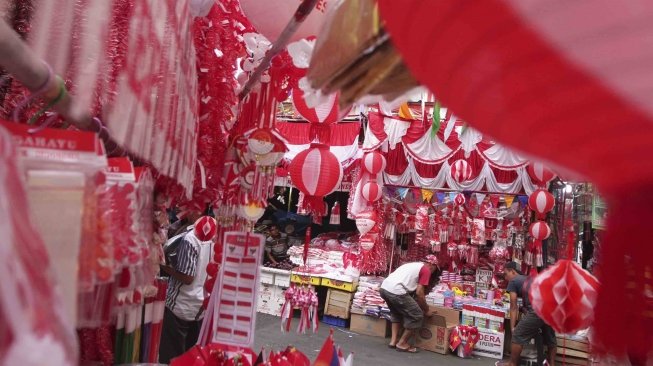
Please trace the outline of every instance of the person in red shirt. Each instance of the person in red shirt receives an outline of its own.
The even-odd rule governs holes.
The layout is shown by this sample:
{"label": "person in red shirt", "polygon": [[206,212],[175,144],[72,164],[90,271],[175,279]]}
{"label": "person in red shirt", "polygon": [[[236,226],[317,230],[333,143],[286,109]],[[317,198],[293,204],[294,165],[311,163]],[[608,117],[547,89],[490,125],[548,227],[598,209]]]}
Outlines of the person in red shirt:
{"label": "person in red shirt", "polygon": [[[389,347],[401,352],[418,353],[417,349],[407,342],[422,325],[424,318],[433,315],[426,302],[425,297],[429,287],[438,282],[441,273],[437,258],[433,255],[429,255],[421,262],[408,263],[399,267],[386,278],[380,287],[380,295],[386,302],[391,313],[392,335]],[[398,337],[403,325],[404,331],[400,338]]]}

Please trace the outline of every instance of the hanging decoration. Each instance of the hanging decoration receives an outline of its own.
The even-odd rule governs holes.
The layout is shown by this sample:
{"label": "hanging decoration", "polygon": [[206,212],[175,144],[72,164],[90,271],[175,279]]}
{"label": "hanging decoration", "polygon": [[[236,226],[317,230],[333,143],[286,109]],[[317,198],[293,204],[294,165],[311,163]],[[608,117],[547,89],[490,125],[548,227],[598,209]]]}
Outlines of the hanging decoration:
{"label": "hanging decoration", "polygon": [[[293,0],[273,0],[262,2],[258,0],[241,0],[240,4],[244,13],[259,33],[260,33],[273,43],[280,36],[284,28],[288,22],[295,14],[300,2]],[[326,18],[327,11],[334,5],[329,1],[320,0],[317,4],[314,10],[310,12],[308,18],[304,20],[299,28],[291,38],[291,41],[296,41],[318,35],[319,32]]]}
{"label": "hanging decoration", "polygon": [[301,311],[300,322],[296,331],[300,334],[305,334],[307,329],[312,329],[313,333],[317,332],[319,326],[318,315],[318,309],[319,305],[317,295],[313,286],[298,286],[293,283],[284,293],[284,297],[285,301],[281,310],[281,328],[282,332],[289,332],[291,328],[291,321],[292,323],[294,309],[299,308]]}
{"label": "hanging decoration", "polygon": [[386,160],[384,156],[380,153],[376,151],[370,153],[366,153],[363,157],[362,164],[365,170],[370,174],[374,176],[384,171],[386,166]]}
{"label": "hanging decoration", "polygon": [[460,183],[465,182],[470,180],[472,176],[472,168],[466,160],[460,159],[454,162],[451,166],[451,175],[456,182]]}
{"label": "hanging decoration", "polygon": [[573,261],[565,259],[558,262],[541,273],[534,279],[530,288],[529,297],[535,312],[558,333],[565,334],[571,334],[590,327],[594,319],[594,311],[598,296],[599,284],[596,278]]}
{"label": "hanging decoration", "polygon": [[341,182],[343,174],[342,167],[335,156],[331,153],[326,145],[320,144],[311,144],[310,148],[300,153],[294,158],[289,167],[289,171],[292,182],[301,192],[305,194],[304,201],[304,205],[309,213],[316,217],[324,216],[325,208],[323,197],[329,194],[335,190]]}
{"label": "hanging decoration", "polygon": [[534,163],[529,164],[527,168],[528,173],[531,178],[538,186],[543,187],[551,181],[557,175],[550,170],[541,163],[537,162],[532,162]]}
{"label": "hanging decoration", "polygon": [[376,225],[378,218],[376,211],[372,210],[368,210],[363,212],[356,216],[356,225],[361,235],[364,235],[371,231]]}
{"label": "hanging decoration", "polygon": [[341,213],[340,204],[337,200],[333,206],[331,210],[331,212],[329,222],[330,225],[340,225],[341,221],[340,217]]}
{"label": "hanging decoration", "polygon": [[544,189],[538,189],[532,193],[529,197],[528,203],[531,210],[535,212],[538,219],[543,219],[548,212],[550,212],[553,208],[555,201],[554,197],[551,193]]}
{"label": "hanging decoration", "polygon": [[382,187],[374,180],[369,180],[362,188],[361,193],[363,197],[370,203],[378,201],[382,196]]}
{"label": "hanging decoration", "polygon": [[349,112],[349,109],[341,111],[338,104],[339,96],[338,92],[329,96],[321,103],[312,107],[308,105],[305,99],[304,92],[301,88],[297,87],[292,89],[292,102],[295,110],[298,114],[309,122],[315,124],[323,124],[328,125],[336,123],[340,120],[342,116],[346,116]]}

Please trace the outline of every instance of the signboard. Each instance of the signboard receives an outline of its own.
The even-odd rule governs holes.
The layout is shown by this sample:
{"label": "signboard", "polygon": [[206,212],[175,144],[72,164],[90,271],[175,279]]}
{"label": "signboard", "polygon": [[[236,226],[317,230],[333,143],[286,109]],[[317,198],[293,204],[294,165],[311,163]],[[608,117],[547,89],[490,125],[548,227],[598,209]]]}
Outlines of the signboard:
{"label": "signboard", "polygon": [[604,200],[599,196],[595,194],[593,198],[592,211],[592,227],[596,229],[604,229],[606,224],[608,209],[606,204]]}
{"label": "signboard", "polygon": [[504,343],[504,333],[502,333],[482,328],[478,328],[479,334],[479,339],[472,353],[473,355],[498,359],[503,359]]}
{"label": "signboard", "polygon": [[493,273],[491,270],[486,270],[478,269],[476,272],[476,283],[487,284],[491,284]]}
{"label": "signboard", "polygon": [[259,271],[265,237],[259,234],[232,231],[224,234],[223,264],[219,280],[221,285],[215,305],[213,316],[213,342],[249,348],[253,347],[256,314],[257,294],[259,283]]}

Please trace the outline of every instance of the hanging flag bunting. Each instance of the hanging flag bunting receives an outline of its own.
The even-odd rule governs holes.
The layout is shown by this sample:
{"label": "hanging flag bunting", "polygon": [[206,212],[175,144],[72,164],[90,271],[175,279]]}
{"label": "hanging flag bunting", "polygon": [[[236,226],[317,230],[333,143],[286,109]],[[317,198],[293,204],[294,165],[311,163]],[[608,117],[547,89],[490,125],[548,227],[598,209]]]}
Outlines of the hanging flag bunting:
{"label": "hanging flag bunting", "polygon": [[467,201],[469,201],[471,197],[472,193],[473,192],[467,191],[463,191],[463,193]]}
{"label": "hanging flag bunting", "polygon": [[430,203],[432,198],[434,194],[432,191],[426,189],[422,189],[422,198],[425,202],[429,202]]}
{"label": "hanging flag bunting", "polygon": [[454,201],[457,194],[458,193],[453,192],[449,192],[448,196],[449,198],[449,202],[453,202]]}
{"label": "hanging flag bunting", "polygon": [[506,205],[508,208],[511,207],[515,198],[515,196],[509,195],[505,195],[504,197],[506,204]]}
{"label": "hanging flag bunting", "polygon": [[438,203],[440,203],[444,202],[445,197],[445,193],[441,192],[437,192],[436,195]]}
{"label": "hanging flag bunting", "polygon": [[399,113],[398,113],[401,118],[408,119],[414,119],[414,118],[410,109],[407,102],[406,102],[402,104],[399,109]]}
{"label": "hanging flag bunting", "polygon": [[436,100],[434,105],[432,117],[432,124],[431,137],[435,137],[439,130],[441,125],[440,112],[441,107],[440,102]]}
{"label": "hanging flag bunting", "polygon": [[476,199],[478,204],[480,205],[485,200],[486,194],[478,193],[476,193]]}
{"label": "hanging flag bunting", "polygon": [[528,202],[528,196],[524,196],[520,195],[519,197],[518,195],[518,199],[522,207],[523,206],[527,206]]}
{"label": "hanging flag bunting", "polygon": [[397,192],[400,198],[405,199],[407,195],[408,191],[408,188],[397,188]]}
{"label": "hanging flag bunting", "polygon": [[490,201],[493,207],[496,208],[497,208],[500,200],[500,195],[492,194],[494,195],[490,195]]}
{"label": "hanging flag bunting", "polygon": [[398,192],[396,187],[384,186],[383,188],[388,197],[393,197],[397,196]]}
{"label": "hanging flag bunting", "polygon": [[422,192],[421,188],[412,188],[413,198],[417,199],[421,199],[422,197]]}

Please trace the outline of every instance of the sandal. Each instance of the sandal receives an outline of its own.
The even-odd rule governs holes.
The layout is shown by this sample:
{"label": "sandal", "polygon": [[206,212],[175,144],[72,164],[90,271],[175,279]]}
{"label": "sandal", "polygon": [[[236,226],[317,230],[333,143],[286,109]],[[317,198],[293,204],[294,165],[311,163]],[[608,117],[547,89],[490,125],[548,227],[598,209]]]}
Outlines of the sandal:
{"label": "sandal", "polygon": [[417,353],[420,351],[415,347],[411,347],[404,349],[405,348],[396,347],[396,351],[398,352],[413,353]]}

